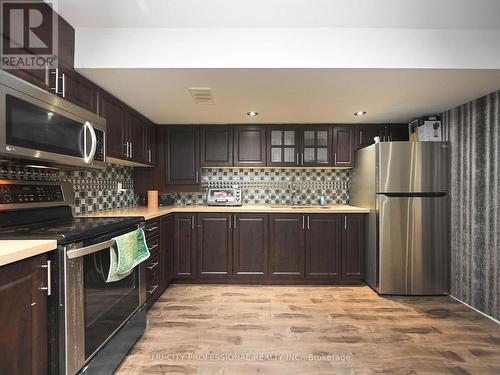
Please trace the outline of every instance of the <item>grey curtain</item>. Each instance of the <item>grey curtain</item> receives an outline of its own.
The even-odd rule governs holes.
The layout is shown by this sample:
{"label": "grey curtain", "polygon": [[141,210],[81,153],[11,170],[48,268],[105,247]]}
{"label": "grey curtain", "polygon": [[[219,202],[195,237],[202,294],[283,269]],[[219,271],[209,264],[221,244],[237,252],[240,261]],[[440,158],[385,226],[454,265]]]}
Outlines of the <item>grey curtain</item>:
{"label": "grey curtain", "polygon": [[500,196],[499,192],[500,184],[500,91],[483,97],[443,113],[444,130],[451,144],[451,291],[452,295],[495,318],[500,320]]}

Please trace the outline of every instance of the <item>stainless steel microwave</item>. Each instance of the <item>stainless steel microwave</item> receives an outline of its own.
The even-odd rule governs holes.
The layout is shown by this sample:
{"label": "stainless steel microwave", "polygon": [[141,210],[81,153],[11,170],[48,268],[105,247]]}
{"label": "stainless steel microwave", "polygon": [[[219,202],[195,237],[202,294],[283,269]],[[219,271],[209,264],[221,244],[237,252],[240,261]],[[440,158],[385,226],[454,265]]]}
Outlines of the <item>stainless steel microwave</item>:
{"label": "stainless steel microwave", "polygon": [[15,159],[39,161],[43,164],[50,164],[100,168],[105,167],[106,157],[106,120],[93,113],[3,71],[0,71],[0,159]]}

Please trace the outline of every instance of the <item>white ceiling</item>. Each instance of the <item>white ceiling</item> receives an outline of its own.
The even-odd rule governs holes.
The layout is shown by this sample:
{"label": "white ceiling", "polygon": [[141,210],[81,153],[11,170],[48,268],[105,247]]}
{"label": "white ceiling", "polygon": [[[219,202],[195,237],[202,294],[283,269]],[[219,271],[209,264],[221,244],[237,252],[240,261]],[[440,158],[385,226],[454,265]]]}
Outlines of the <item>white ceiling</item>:
{"label": "white ceiling", "polygon": [[75,27],[124,28],[222,28],[243,27],[272,28],[307,27],[389,28],[466,29],[500,29],[500,1],[496,0],[84,0],[59,0],[58,5],[59,12]]}
{"label": "white ceiling", "polygon": [[[427,114],[438,113],[498,89],[500,85],[500,70],[442,70],[420,69],[78,69],[85,75],[157,123],[308,123],[407,122],[413,118]],[[188,87],[213,88],[215,105],[196,105],[188,91]],[[360,119],[353,116],[353,112],[360,110],[369,112]],[[260,116],[253,118],[246,117],[246,111],[258,111]]]}

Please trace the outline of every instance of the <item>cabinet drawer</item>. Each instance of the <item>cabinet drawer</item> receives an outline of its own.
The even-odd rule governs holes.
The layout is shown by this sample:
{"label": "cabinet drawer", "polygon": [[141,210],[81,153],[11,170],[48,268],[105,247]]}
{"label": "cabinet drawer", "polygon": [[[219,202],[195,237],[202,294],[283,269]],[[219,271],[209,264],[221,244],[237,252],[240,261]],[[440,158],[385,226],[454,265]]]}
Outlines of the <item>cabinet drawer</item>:
{"label": "cabinet drawer", "polygon": [[148,221],[146,224],[145,230],[146,238],[148,239],[158,235],[159,233],[159,221],[157,220],[153,221]]}
{"label": "cabinet drawer", "polygon": [[161,267],[159,254],[156,255],[149,258],[147,262],[146,267],[146,286],[148,297],[154,294],[159,291],[160,283],[160,271]]}
{"label": "cabinet drawer", "polygon": [[149,250],[152,255],[155,254],[157,254],[159,251],[159,236],[152,238],[147,238],[146,241]]}

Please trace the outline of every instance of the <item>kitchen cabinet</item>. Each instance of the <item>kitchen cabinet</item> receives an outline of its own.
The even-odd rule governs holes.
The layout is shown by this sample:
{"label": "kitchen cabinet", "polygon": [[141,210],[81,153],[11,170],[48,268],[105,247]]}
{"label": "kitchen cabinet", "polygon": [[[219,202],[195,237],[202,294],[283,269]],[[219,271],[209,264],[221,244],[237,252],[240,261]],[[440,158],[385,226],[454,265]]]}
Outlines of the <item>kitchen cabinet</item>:
{"label": "kitchen cabinet", "polygon": [[145,146],[146,160],[146,164],[155,166],[157,162],[157,153],[156,136],[157,138],[156,131],[156,126],[153,124],[147,124],[145,127]]}
{"label": "kitchen cabinet", "polygon": [[342,216],[334,214],[314,214],[306,216],[305,246],[306,258],[306,277],[313,279],[322,279],[336,281],[340,279],[341,275],[342,239]]}
{"label": "kitchen cabinet", "polygon": [[242,126],[234,126],[234,165],[237,166],[260,167],[266,166],[266,128],[263,126]]}
{"label": "kitchen cabinet", "polygon": [[364,224],[365,216],[361,214],[351,214],[347,215],[343,215],[342,248],[342,280],[345,282],[359,282],[363,279],[364,265],[364,250],[365,246],[364,241]]}
{"label": "kitchen cabinet", "polygon": [[147,164],[146,147],[145,136],[146,134],[145,119],[137,113],[133,111],[127,111],[126,121],[127,127],[126,126],[127,136],[127,140],[129,144],[129,159],[134,162],[142,164]]}
{"label": "kitchen cabinet", "polygon": [[206,167],[227,167],[233,165],[233,128],[230,126],[203,126],[201,129],[201,149],[200,153],[201,157],[201,166]]}
{"label": "kitchen cabinet", "polygon": [[325,126],[317,127],[309,126],[300,129],[301,153],[301,161],[300,165],[306,167],[312,167],[331,166],[332,162],[332,146],[331,127]]}
{"label": "kitchen cabinet", "polygon": [[231,214],[221,213],[204,213],[197,216],[197,233],[198,247],[197,251],[198,269],[198,278],[213,279],[226,279],[232,275],[232,218]]}
{"label": "kitchen cabinet", "polygon": [[196,279],[196,274],[196,214],[175,214],[174,250],[174,279]]}
{"label": "kitchen cabinet", "polygon": [[389,125],[379,124],[368,124],[366,125],[359,125],[355,126],[355,149],[357,150],[375,143],[374,142],[374,137],[379,137],[381,142],[392,141],[409,141],[408,125],[404,124],[393,124]]}
{"label": "kitchen cabinet", "polygon": [[304,261],[305,253],[304,248],[305,216],[293,214],[271,214],[269,218],[270,226],[270,277],[274,279],[301,279],[304,275]]}
{"label": "kitchen cabinet", "polygon": [[[52,16],[57,17],[58,33],[58,44],[57,48],[58,58],[57,65],[60,67],[65,67],[73,69],[74,65],[75,35],[75,29],[61,17],[54,12]],[[53,73],[47,68],[45,69],[4,69],[8,72],[45,90],[50,91],[50,77],[50,73]],[[41,3],[42,7],[44,5],[50,8],[50,5]],[[32,54],[30,50],[26,50],[26,54]],[[46,30],[45,33],[51,33],[51,30]],[[40,26],[43,28],[45,23]]]}
{"label": "kitchen cabinet", "polygon": [[103,91],[100,91],[99,96],[99,115],[105,118],[107,126],[106,131],[106,150],[107,156],[118,159],[124,160],[128,158],[129,152],[129,147],[127,135],[126,113],[124,108],[118,100],[109,94]]}
{"label": "kitchen cabinet", "polygon": [[168,127],[165,135],[165,148],[164,163],[166,170],[166,184],[179,185],[194,185],[200,183],[199,176],[199,129],[196,127],[184,126],[182,127]]}
{"label": "kitchen cabinet", "polygon": [[0,374],[30,375],[44,375],[48,373],[48,331],[47,308],[47,255],[40,255],[31,258],[4,266],[0,268],[0,317],[1,315],[0,329],[2,333],[0,337],[0,347],[2,352],[0,356]]}
{"label": "kitchen cabinet", "polygon": [[291,167],[298,166],[300,162],[299,157],[300,150],[299,133],[298,128],[293,126],[274,126],[268,128],[267,137],[267,166],[278,167]]}
{"label": "kitchen cabinet", "polygon": [[268,275],[269,241],[269,222],[267,214],[257,214],[235,213],[233,217],[233,274],[236,279],[264,280]]}
{"label": "kitchen cabinet", "polygon": [[51,70],[49,77],[49,83],[51,92],[79,106],[92,112],[97,113],[98,105],[98,86],[83,76],[72,69],[65,67],[61,67],[57,69]]}
{"label": "kitchen cabinet", "polygon": [[146,271],[146,281],[147,303],[148,309],[156,301],[163,291],[162,284],[162,257],[160,244],[161,238],[160,223],[158,219],[148,220],[145,227],[146,242],[151,255],[146,261],[145,267]]}
{"label": "kitchen cabinet", "polygon": [[174,243],[175,223],[174,219],[174,215],[167,215],[160,218],[160,226],[161,230],[160,235],[160,246],[162,266],[162,279],[163,289],[165,289],[171,282],[173,278],[173,265]]}
{"label": "kitchen cabinet", "polygon": [[332,143],[333,153],[333,167],[354,167],[354,126],[334,126],[332,129],[332,133],[333,139]]}

